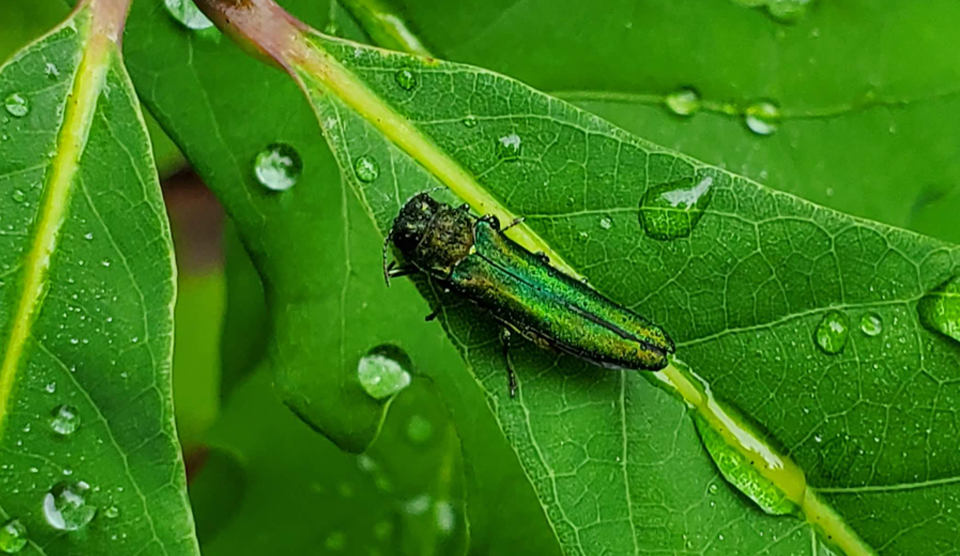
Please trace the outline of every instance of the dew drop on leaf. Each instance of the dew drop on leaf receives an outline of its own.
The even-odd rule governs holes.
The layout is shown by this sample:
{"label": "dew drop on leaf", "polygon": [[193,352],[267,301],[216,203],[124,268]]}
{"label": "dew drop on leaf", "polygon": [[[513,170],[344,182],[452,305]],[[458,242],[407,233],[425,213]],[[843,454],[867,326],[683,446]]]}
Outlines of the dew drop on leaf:
{"label": "dew drop on leaf", "polygon": [[198,9],[192,0],[164,0],[165,5],[169,14],[180,23],[187,28],[193,30],[203,30],[213,27],[213,23]]}
{"label": "dew drop on leaf", "polygon": [[266,188],[273,191],[283,191],[291,188],[296,184],[302,172],[303,164],[299,154],[292,146],[282,143],[275,143],[268,146],[256,156],[254,163],[254,171],[257,181]]}
{"label": "dew drop on leaf", "polygon": [[496,149],[497,155],[500,159],[511,160],[518,158],[521,154],[522,140],[520,136],[515,133],[512,133],[508,135],[500,137],[497,141]]}
{"label": "dew drop on leaf", "polygon": [[452,534],[456,525],[456,512],[452,503],[445,500],[438,500],[434,507],[434,515],[436,527],[439,532],[444,535],[448,535]]}
{"label": "dew drop on leaf", "polygon": [[368,155],[364,155],[357,158],[354,162],[354,170],[359,180],[366,183],[372,182],[378,178],[380,170],[379,164],[376,159]]}
{"label": "dew drop on leaf", "polygon": [[63,436],[67,436],[72,434],[79,428],[81,421],[79,413],[75,407],[64,404],[54,408],[51,415],[50,424],[50,428],[56,433]]}
{"label": "dew drop on leaf", "polygon": [[713,177],[707,176],[699,179],[687,178],[649,188],[640,202],[639,220],[647,235],[657,240],[669,240],[688,236],[700,220],[712,197]]}
{"label": "dew drop on leaf", "polygon": [[951,278],[930,292],[923,296],[918,305],[918,311],[921,323],[927,328],[956,340],[960,342],[960,275]]}
{"label": "dew drop on leaf", "polygon": [[407,91],[410,91],[416,88],[418,84],[418,75],[411,70],[407,69],[401,69],[395,72],[394,77],[397,84],[403,89]]}
{"label": "dew drop on leaf", "polygon": [[476,116],[470,115],[464,117],[462,121],[463,125],[468,128],[473,128],[477,126],[479,122]]}
{"label": "dew drop on leaf", "polygon": [[346,545],[346,537],[344,533],[339,531],[334,531],[327,536],[324,542],[325,548],[330,551],[340,551],[344,549]]}
{"label": "dew drop on leaf", "polygon": [[681,88],[667,95],[665,99],[665,103],[668,109],[673,113],[680,116],[690,116],[696,113],[701,108],[701,99],[699,94],[692,88]]}
{"label": "dew drop on leaf", "polygon": [[840,353],[845,348],[849,333],[849,321],[847,316],[842,312],[835,310],[831,310],[826,313],[816,329],[814,336],[817,346],[824,352],[831,355]]}
{"label": "dew drop on leaf", "polygon": [[104,510],[104,514],[107,518],[112,519],[119,517],[120,511],[117,506],[111,505]]}
{"label": "dew drop on leaf", "polygon": [[374,525],[373,533],[375,538],[379,540],[385,540],[390,537],[390,536],[393,531],[394,527],[392,523],[388,521],[380,521]]}
{"label": "dew drop on leaf", "polygon": [[19,552],[27,545],[27,529],[18,519],[12,518],[4,522],[0,529],[0,551],[9,554],[14,554]]}
{"label": "dew drop on leaf", "polygon": [[21,203],[25,201],[27,195],[23,191],[19,189],[15,189],[12,194],[13,201],[17,203]]}
{"label": "dew drop on leaf", "polygon": [[372,397],[378,400],[384,399],[399,393],[411,383],[411,376],[408,370],[412,365],[408,355],[398,347],[390,345],[382,345],[374,348],[360,359],[358,366],[358,378],[363,389]]}
{"label": "dew drop on leaf", "polygon": [[808,6],[812,0],[767,0],[766,5],[769,15],[774,19],[783,23],[793,23],[799,21],[806,13]]}
{"label": "dew drop on leaf", "polygon": [[600,227],[606,230],[612,229],[611,228],[613,224],[611,219],[606,217],[605,217],[600,220]]}
{"label": "dew drop on leaf", "polygon": [[781,117],[779,107],[771,102],[767,101],[762,101],[751,105],[747,108],[744,114],[745,123],[748,128],[756,134],[766,136],[771,135],[777,131]]}
{"label": "dew drop on leaf", "polygon": [[876,313],[871,312],[863,315],[860,323],[861,331],[868,336],[878,336],[882,331],[883,325],[881,317]]}
{"label": "dew drop on leaf", "polygon": [[82,481],[65,481],[56,484],[45,496],[43,500],[43,513],[48,523],[56,529],[66,531],[76,531],[87,525],[96,515],[97,507],[87,503],[86,497],[90,488],[88,484]]}
{"label": "dew drop on leaf", "polygon": [[6,111],[12,116],[19,118],[25,117],[30,111],[29,101],[19,93],[12,93],[5,98],[4,105]]}
{"label": "dew drop on leaf", "polygon": [[407,425],[407,438],[412,442],[416,444],[423,444],[429,441],[432,437],[434,432],[432,423],[424,417],[420,415],[413,415],[410,419]]}

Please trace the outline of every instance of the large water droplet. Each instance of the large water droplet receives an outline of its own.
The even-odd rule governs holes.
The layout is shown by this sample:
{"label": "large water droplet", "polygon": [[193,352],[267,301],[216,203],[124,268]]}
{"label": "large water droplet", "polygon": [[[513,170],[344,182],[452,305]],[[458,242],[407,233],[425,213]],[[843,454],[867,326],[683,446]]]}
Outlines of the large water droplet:
{"label": "large water droplet", "polygon": [[29,112],[30,108],[29,101],[24,97],[18,93],[12,93],[6,97],[4,104],[6,111],[11,115],[18,118],[25,117]]}
{"label": "large water droplet", "polygon": [[692,88],[682,88],[667,95],[665,99],[665,103],[668,109],[675,114],[682,116],[690,116],[696,113],[701,108],[701,99],[699,94]]}
{"label": "large water droplet", "polygon": [[709,175],[700,179],[688,178],[649,188],[640,203],[639,220],[645,231],[650,237],[660,240],[668,240],[688,236],[699,221],[710,202],[713,180]]}
{"label": "large water droplet", "polygon": [[81,481],[65,481],[56,484],[45,496],[43,500],[43,510],[45,518],[51,526],[58,530],[71,531],[79,530],[92,521],[96,514],[98,508],[87,503],[86,498],[90,486]]}
{"label": "large water droplet", "polygon": [[17,518],[6,520],[0,528],[0,551],[10,554],[18,553],[27,545],[27,529]]}
{"label": "large water droplet", "polygon": [[882,333],[883,326],[881,317],[876,313],[871,312],[863,315],[860,322],[861,331],[868,336],[876,336]]}
{"label": "large water droplet", "polygon": [[463,125],[468,128],[473,128],[477,126],[479,122],[477,117],[472,115],[467,115],[469,116],[464,117],[462,121]]}
{"label": "large water droplet", "polygon": [[369,155],[364,155],[357,158],[354,162],[354,170],[359,180],[366,183],[370,183],[378,178],[380,169],[379,164],[375,158]]}
{"label": "large water droplet", "polygon": [[79,413],[75,407],[63,404],[54,408],[51,414],[50,427],[55,433],[65,436],[72,434],[79,428],[81,421]]}
{"label": "large water droplet", "polygon": [[[784,463],[774,450],[755,441],[745,445],[746,451],[739,450],[729,444],[718,431],[711,426],[699,411],[694,416],[694,422],[705,447],[726,480],[758,505],[766,513],[774,515],[783,515],[795,512],[798,508],[797,501],[763,473],[782,468]],[[749,422],[740,414],[729,407],[723,407],[723,413],[730,418],[735,420],[743,430],[748,431],[753,439],[765,437],[756,425]],[[711,487],[711,493],[717,492]],[[801,490],[798,486],[793,490]]]}
{"label": "large water droplet", "polygon": [[416,88],[419,82],[417,74],[411,70],[407,69],[401,69],[395,72],[394,77],[397,84],[404,90],[410,91]]}
{"label": "large water droplet", "polygon": [[292,146],[282,143],[275,143],[268,146],[256,156],[254,163],[254,170],[257,180],[265,187],[274,191],[283,191],[291,188],[296,184],[302,172],[303,164],[298,152]]}
{"label": "large water droplet", "polygon": [[748,128],[756,134],[766,136],[774,133],[778,130],[781,115],[779,107],[771,102],[767,101],[762,101],[749,106],[744,113],[745,122]]}
{"label": "large water droplet", "polygon": [[826,353],[831,355],[840,353],[845,348],[849,333],[849,321],[847,316],[842,312],[835,310],[831,310],[826,313],[816,329],[814,336],[817,346]]}
{"label": "large water droplet", "polygon": [[508,135],[500,137],[497,141],[496,148],[497,156],[502,159],[507,160],[512,160],[520,157],[522,146],[522,140],[520,136],[514,132]]}
{"label": "large water droplet", "polygon": [[193,30],[203,30],[213,27],[213,23],[198,9],[192,0],[164,0],[168,12],[179,22],[187,28]]}
{"label": "large water droplet", "polygon": [[422,444],[428,442],[432,437],[434,432],[432,423],[427,419],[420,415],[413,415],[410,419],[407,425],[407,436],[410,441],[416,444]]}
{"label": "large water droplet", "polygon": [[390,397],[398,393],[410,384],[411,376],[407,369],[411,368],[411,362],[408,356],[400,348],[390,345],[382,345],[373,349],[361,358],[358,365],[358,376],[361,385],[370,396],[378,400]]}
{"label": "large water droplet", "polygon": [[938,332],[960,342],[960,274],[945,282],[924,296],[918,304],[918,311],[921,323],[929,329]]}

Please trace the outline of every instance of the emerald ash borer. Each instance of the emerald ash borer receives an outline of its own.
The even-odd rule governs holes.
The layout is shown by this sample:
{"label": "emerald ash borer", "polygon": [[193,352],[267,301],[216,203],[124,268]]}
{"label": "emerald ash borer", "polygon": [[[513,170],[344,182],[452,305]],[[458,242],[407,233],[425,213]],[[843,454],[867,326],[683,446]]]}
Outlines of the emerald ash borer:
{"label": "emerald ash borer", "polygon": [[[494,215],[473,216],[466,206],[454,207],[437,201],[425,192],[413,197],[401,208],[384,243],[384,272],[389,285],[389,278],[417,273],[424,273],[446,290],[469,300],[482,308],[504,325],[541,347],[552,348],[599,366],[613,369],[660,370],[668,364],[667,355],[675,351],[674,343],[661,328],[604,296],[582,282],[554,268],[543,254],[534,254],[508,238]],[[392,242],[400,256],[402,265],[386,264],[387,245]],[[511,396],[516,388],[509,366]]]}

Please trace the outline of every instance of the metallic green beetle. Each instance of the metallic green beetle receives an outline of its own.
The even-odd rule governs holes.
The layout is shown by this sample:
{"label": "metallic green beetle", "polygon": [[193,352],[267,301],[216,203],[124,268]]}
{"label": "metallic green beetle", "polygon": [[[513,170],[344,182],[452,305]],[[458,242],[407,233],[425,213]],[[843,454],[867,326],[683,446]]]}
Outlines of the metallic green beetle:
{"label": "metallic green beetle", "polygon": [[[667,355],[675,351],[674,343],[661,328],[600,294],[590,287],[552,267],[545,255],[532,253],[505,236],[497,218],[491,215],[476,217],[470,214],[466,205],[458,208],[438,202],[424,192],[411,198],[400,210],[384,243],[384,271],[387,278],[422,272],[448,290],[477,304],[506,326],[541,347],[552,348],[605,368],[659,370],[668,364]],[[405,262],[402,267],[386,266],[386,248],[391,241]],[[515,383],[510,369],[511,397],[515,391]]]}

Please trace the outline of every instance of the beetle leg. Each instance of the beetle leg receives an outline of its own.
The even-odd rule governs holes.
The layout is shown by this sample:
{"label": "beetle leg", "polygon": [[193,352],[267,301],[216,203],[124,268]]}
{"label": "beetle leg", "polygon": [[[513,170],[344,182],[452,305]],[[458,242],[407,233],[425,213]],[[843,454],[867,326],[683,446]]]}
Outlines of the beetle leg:
{"label": "beetle leg", "polygon": [[420,270],[413,266],[400,267],[396,266],[396,262],[394,261],[387,266],[385,271],[388,278],[402,277],[416,273]]}
{"label": "beetle leg", "polygon": [[384,239],[382,250],[382,261],[383,275],[386,284],[388,288],[390,284],[390,270],[394,265],[396,263],[391,263],[388,267],[387,260],[388,245],[392,240],[393,229],[392,228]]}
{"label": "beetle leg", "polygon": [[511,228],[520,224],[524,222],[525,221],[525,217],[517,217],[509,224],[501,230],[501,231],[505,232]]}
{"label": "beetle leg", "polygon": [[425,321],[429,322],[434,320],[439,315],[440,311],[439,307],[438,309],[437,309],[433,311],[425,317]]}
{"label": "beetle leg", "polygon": [[504,358],[508,374],[508,385],[511,399],[516,397],[517,384],[515,372],[509,357],[509,351],[511,336],[511,332],[505,327],[501,328],[499,337],[502,345]]}

